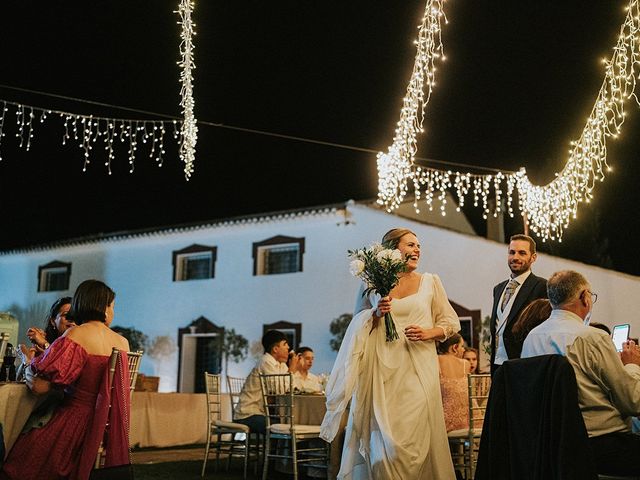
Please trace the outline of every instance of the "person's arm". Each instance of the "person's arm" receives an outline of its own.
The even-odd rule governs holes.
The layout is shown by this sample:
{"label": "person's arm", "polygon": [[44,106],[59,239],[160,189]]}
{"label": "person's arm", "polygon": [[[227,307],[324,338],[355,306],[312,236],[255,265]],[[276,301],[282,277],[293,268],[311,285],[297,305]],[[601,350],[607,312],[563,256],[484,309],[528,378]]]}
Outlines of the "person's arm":
{"label": "person's arm", "polygon": [[434,324],[433,328],[426,329],[414,324],[408,325],[405,329],[405,335],[409,341],[422,341],[431,340],[444,341],[452,335],[460,330],[460,323],[457,315],[448,301],[447,295],[438,276],[433,274],[433,293],[431,306],[432,316]]}
{"label": "person's arm", "polygon": [[41,329],[36,327],[30,327],[27,331],[27,336],[34,346],[34,347],[38,348],[40,353],[47,349],[49,347],[49,343],[47,341],[45,332]]}
{"label": "person's arm", "polygon": [[30,365],[27,365],[24,370],[24,375],[26,384],[34,394],[39,395],[43,395],[47,393],[51,390],[51,382],[38,376],[38,375],[34,373]]}
{"label": "person's arm", "polygon": [[632,342],[628,342],[624,345],[622,355],[618,355],[613,344],[609,339],[590,335],[586,337],[578,337],[570,347],[570,351],[575,352],[575,355],[584,357],[588,374],[598,383],[602,383],[601,387],[608,392],[614,404],[623,415],[640,415],[640,359],[640,349]]}

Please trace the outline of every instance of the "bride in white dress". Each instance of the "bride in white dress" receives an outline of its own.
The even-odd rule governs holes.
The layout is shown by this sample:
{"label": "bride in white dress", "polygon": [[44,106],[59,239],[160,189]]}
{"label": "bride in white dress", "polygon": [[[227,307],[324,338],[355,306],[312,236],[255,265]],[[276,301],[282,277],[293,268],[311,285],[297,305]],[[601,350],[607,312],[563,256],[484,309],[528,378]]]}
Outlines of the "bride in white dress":
{"label": "bride in white dress", "polygon": [[[455,480],[445,427],[439,380],[439,370],[435,341],[442,341],[460,329],[459,321],[437,275],[415,273],[420,255],[420,245],[415,233],[405,229],[393,229],[384,236],[383,244],[389,248],[397,248],[405,255],[410,255],[407,272],[402,274],[398,285],[388,297],[362,298],[363,287],[359,291],[356,312],[347,330],[327,385],[327,413],[322,424],[321,437],[331,442],[338,432],[341,417],[351,399],[347,429],[338,479],[403,480]],[[400,339],[386,343],[383,316],[391,310]]]}

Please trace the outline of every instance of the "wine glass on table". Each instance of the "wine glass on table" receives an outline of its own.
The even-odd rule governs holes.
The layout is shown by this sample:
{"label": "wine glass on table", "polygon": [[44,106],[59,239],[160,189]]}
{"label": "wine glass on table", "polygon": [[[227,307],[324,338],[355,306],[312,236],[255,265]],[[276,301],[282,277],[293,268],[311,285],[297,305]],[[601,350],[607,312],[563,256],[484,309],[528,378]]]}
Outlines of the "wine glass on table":
{"label": "wine glass on table", "polygon": [[16,356],[15,349],[13,345],[9,343],[7,346],[3,360],[2,369],[0,376],[0,381],[15,381],[15,362]]}

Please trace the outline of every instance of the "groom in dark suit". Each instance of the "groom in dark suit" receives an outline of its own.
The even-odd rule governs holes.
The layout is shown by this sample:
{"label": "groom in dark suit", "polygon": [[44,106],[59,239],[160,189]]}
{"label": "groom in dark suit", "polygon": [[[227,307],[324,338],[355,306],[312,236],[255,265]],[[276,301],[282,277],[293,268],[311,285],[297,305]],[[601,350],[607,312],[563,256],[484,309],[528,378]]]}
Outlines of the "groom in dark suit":
{"label": "groom in dark suit", "polygon": [[491,374],[506,360],[519,358],[522,348],[523,340],[516,339],[512,333],[512,328],[521,311],[532,301],[541,298],[547,298],[546,279],[534,275],[531,271],[531,266],[535,261],[537,257],[535,240],[526,235],[519,234],[511,237],[508,252],[508,264],[511,274],[509,278],[495,286],[493,290],[493,304],[490,327],[491,337]]}

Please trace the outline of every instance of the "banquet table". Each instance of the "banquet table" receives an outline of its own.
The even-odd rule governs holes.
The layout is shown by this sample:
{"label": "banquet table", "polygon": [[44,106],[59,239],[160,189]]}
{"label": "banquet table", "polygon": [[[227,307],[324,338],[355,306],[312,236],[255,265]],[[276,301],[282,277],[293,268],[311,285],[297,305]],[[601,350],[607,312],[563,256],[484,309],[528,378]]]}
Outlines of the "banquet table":
{"label": "banquet table", "polygon": [[[131,403],[130,446],[149,447],[164,447],[204,443],[207,439],[207,407],[206,394],[142,392],[134,392]],[[223,395],[223,403],[229,403],[228,395]],[[230,417],[230,407],[226,407],[227,413]]]}
{"label": "banquet table", "polygon": [[0,423],[2,426],[4,439],[5,457],[13,445],[34,408],[38,402],[38,397],[32,393],[24,383],[2,383],[0,386]]}
{"label": "banquet table", "polygon": [[326,397],[322,395],[304,394],[294,395],[294,415],[295,423],[307,425],[320,425],[326,412]]}

